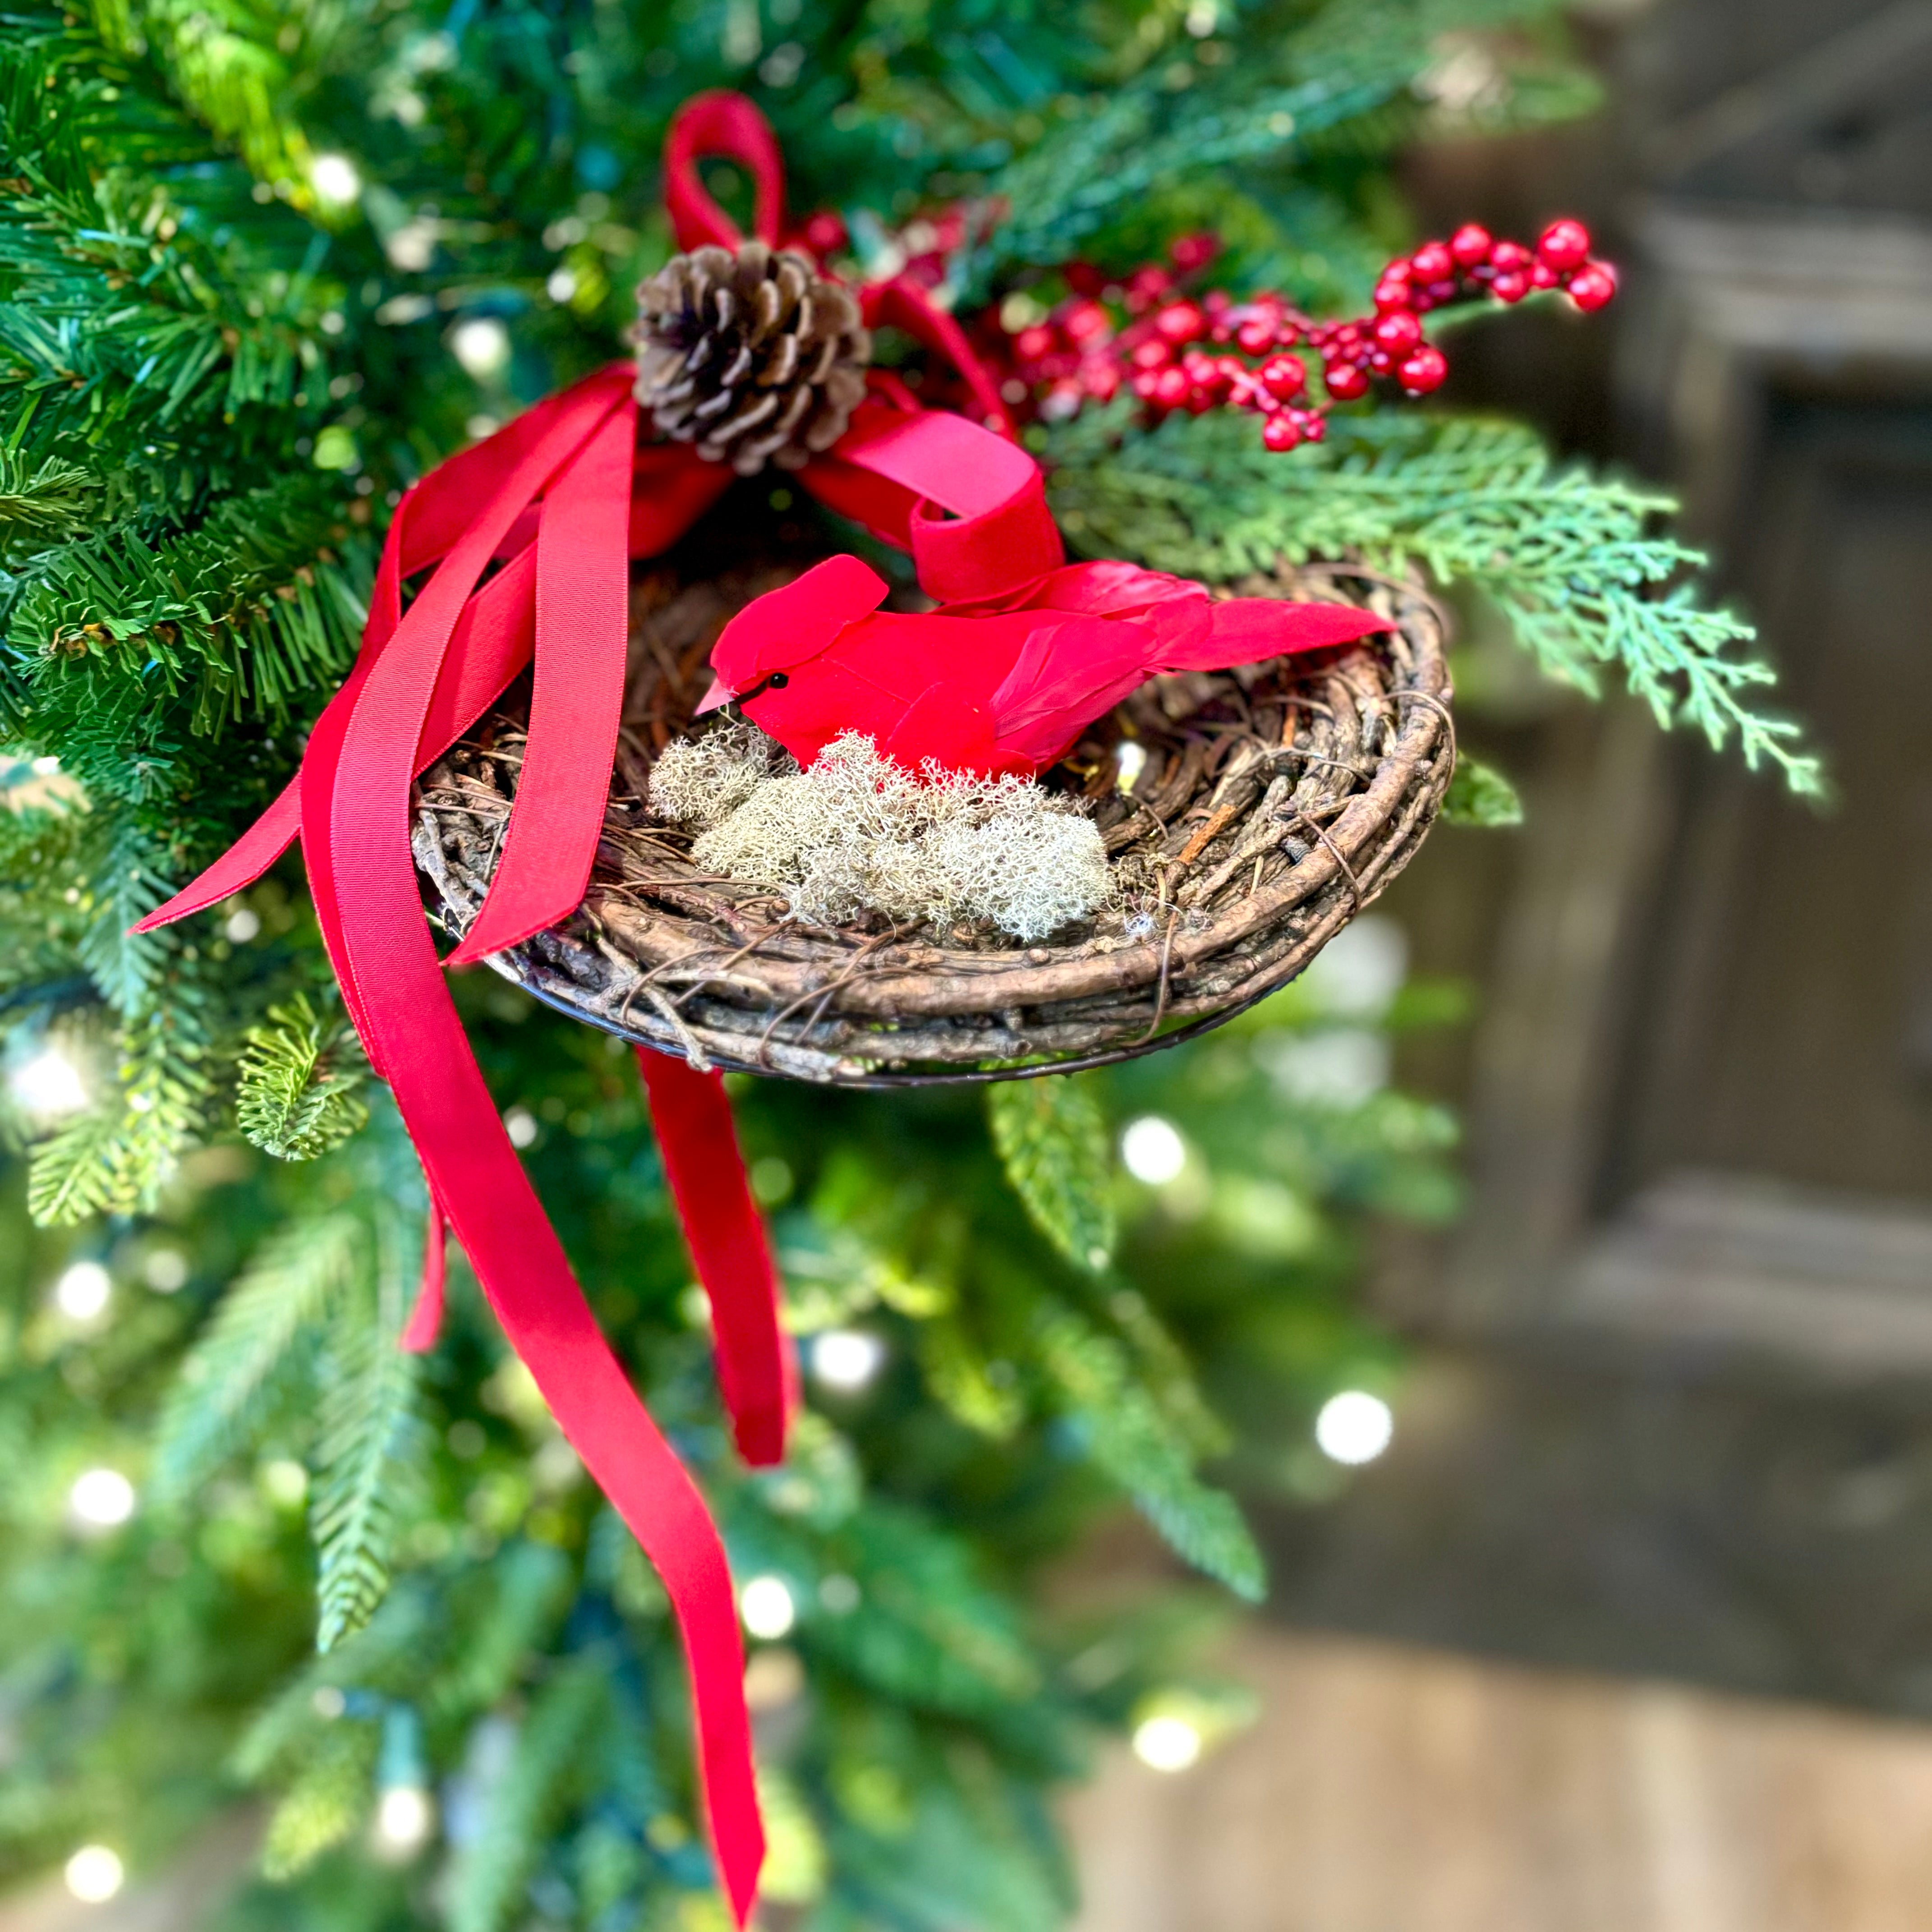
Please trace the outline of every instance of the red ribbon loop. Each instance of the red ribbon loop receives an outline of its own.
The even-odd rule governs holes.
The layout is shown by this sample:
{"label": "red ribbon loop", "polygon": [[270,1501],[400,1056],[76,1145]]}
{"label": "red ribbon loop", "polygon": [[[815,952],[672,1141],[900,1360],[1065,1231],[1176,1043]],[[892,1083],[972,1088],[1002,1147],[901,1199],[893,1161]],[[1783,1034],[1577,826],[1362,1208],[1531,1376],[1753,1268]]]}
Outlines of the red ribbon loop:
{"label": "red ribbon loop", "polygon": [[744,238],[735,224],[711,196],[698,176],[696,163],[701,156],[721,156],[746,167],[754,182],[754,233],[767,244],[776,245],[784,228],[784,170],[782,154],[770,125],[754,103],[742,94],[718,89],[696,95],[676,113],[668,130],[664,157],[664,196],[678,247],[686,251],[709,244],[736,249]]}

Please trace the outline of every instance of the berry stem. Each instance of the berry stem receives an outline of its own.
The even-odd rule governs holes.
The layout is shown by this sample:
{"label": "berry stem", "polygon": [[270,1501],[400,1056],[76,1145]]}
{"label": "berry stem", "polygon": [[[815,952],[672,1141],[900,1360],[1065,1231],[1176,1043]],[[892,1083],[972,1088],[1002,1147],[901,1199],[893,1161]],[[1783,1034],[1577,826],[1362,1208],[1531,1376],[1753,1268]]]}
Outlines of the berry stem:
{"label": "berry stem", "polygon": [[[1388,263],[1377,280],[1373,313],[1349,319],[1316,320],[1274,291],[1238,297],[1219,289],[1196,294],[1160,264],[1144,264],[1119,283],[1108,284],[1085,264],[1067,272],[1076,292],[1044,320],[992,333],[1007,401],[1046,420],[1060,420],[1126,388],[1141,401],[1150,420],[1232,408],[1258,416],[1264,443],[1279,452],[1322,438],[1332,407],[1396,388],[1412,399],[1433,392],[1448,376],[1448,362],[1434,338],[1484,314],[1562,292],[1586,313],[1605,305],[1616,290],[1615,269],[1591,256],[1588,230],[1567,218],[1550,224],[1533,249],[1468,224]],[[1213,257],[1210,238],[1188,236],[1186,260],[1176,244],[1176,267],[1192,278]]]}

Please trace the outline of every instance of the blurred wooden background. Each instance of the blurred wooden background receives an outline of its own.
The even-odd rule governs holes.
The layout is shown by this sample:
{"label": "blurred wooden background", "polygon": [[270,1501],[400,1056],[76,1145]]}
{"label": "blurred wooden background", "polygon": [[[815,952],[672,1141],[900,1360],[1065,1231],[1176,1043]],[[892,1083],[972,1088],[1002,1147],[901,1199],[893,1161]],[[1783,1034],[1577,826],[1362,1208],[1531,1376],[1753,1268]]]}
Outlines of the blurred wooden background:
{"label": "blurred wooden background", "polygon": [[1236,1666],[1264,1702],[1259,1725],[1189,1771],[1166,1776],[1120,1752],[1071,1808],[1087,1898],[1078,1932],[1921,1932],[1932,1922],[1932,1727],[1663,1685],[1546,1672],[1361,1640],[1261,1630],[1244,1640]]}

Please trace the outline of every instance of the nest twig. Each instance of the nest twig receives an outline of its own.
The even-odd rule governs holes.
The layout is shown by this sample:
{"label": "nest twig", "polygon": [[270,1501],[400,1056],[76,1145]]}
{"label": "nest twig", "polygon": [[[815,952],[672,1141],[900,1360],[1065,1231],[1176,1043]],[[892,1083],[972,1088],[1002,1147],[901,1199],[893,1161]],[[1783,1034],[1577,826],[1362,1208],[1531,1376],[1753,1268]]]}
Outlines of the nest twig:
{"label": "nest twig", "polygon": [[[716,634],[731,613],[796,568],[799,560],[726,563],[674,552],[636,584],[625,719],[595,872],[578,913],[490,962],[544,1002],[626,1038],[724,1066],[859,1087],[1022,1077],[1135,1057],[1222,1022],[1290,980],[1407,864],[1440,806],[1455,756],[1442,613],[1418,586],[1334,563],[1241,582],[1230,592],[1353,600],[1390,617],[1396,629],[1346,650],[1216,674],[1155,680],[1093,728],[1046,782],[1087,800],[1108,854],[1115,896],[1100,916],[1043,944],[1022,944],[991,930],[910,930],[880,919],[832,929],[789,920],[781,892],[705,874],[689,862],[688,836],[651,818],[645,805],[650,758],[690,728]],[[446,927],[464,931],[482,902],[520,772],[524,722],[514,698],[425,774],[418,790],[415,852]],[[1131,792],[1120,788],[1120,746],[1131,739],[1145,755]]]}

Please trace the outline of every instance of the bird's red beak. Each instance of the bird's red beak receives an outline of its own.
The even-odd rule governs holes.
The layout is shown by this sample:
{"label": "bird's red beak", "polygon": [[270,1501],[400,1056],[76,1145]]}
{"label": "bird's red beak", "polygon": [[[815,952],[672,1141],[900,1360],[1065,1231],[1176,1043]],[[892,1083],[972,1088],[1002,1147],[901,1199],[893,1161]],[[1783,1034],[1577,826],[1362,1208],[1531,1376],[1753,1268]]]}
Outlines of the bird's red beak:
{"label": "bird's red beak", "polygon": [[721,708],[730,702],[736,694],[721,680],[715,676],[704,697],[697,707],[694,716],[701,716]]}

